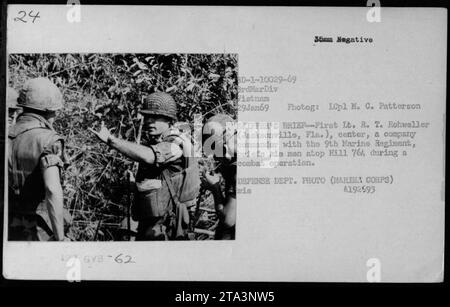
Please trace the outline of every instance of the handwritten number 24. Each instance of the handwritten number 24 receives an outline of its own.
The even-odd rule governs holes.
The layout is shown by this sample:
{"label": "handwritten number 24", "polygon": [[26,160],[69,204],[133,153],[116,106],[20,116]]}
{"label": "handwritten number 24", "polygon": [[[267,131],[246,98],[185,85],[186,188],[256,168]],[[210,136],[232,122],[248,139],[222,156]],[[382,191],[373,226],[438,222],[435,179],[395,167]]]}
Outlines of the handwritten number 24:
{"label": "handwritten number 24", "polygon": [[32,19],[31,22],[34,23],[36,19],[36,18],[40,18],[39,14],[39,10],[35,15],[33,11],[34,10],[32,10],[27,13],[26,11],[19,11],[18,13],[18,17],[16,17],[15,16],[14,21],[20,21],[24,23],[28,23],[27,22],[28,17]]}

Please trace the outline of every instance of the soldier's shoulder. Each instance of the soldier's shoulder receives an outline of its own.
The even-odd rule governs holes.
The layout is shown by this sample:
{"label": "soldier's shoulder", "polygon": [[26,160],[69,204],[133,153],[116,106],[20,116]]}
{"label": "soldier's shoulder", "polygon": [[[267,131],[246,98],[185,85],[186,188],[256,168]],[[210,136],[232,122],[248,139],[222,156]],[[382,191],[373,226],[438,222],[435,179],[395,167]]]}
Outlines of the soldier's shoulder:
{"label": "soldier's shoulder", "polygon": [[36,133],[41,135],[42,138],[45,139],[46,143],[52,144],[55,143],[64,143],[64,138],[59,134],[56,131],[48,129],[39,129]]}

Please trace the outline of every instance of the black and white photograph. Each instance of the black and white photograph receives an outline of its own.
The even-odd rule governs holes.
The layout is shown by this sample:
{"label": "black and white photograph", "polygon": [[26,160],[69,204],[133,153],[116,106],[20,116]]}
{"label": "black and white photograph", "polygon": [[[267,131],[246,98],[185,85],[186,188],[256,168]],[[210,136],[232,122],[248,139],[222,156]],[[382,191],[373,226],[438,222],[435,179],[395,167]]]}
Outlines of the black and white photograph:
{"label": "black and white photograph", "polygon": [[[186,291],[174,285],[169,302],[243,302],[278,301],[282,295],[266,283],[344,283],[441,283],[444,279],[445,225],[445,159],[447,31],[448,14],[446,8],[396,7],[362,4],[357,7],[142,5],[89,5],[83,2],[60,5],[7,5],[3,63],[4,97],[4,194],[2,274],[6,280],[156,282],[207,282],[213,289]],[[235,290],[219,286],[223,282],[244,282]],[[260,290],[251,292],[245,282],[264,283]]]}
{"label": "black and white photograph", "polygon": [[141,241],[164,240],[233,240],[235,236],[236,214],[236,134],[228,128],[237,118],[238,57],[234,54],[10,54],[8,61],[8,92],[8,241]]}

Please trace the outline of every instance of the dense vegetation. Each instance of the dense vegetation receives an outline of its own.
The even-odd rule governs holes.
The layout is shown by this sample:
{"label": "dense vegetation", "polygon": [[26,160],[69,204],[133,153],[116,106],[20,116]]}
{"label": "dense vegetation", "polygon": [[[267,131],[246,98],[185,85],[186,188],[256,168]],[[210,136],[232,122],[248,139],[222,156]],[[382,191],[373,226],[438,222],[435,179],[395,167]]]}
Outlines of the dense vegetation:
{"label": "dense vegetation", "polygon": [[[69,235],[73,240],[112,240],[121,238],[119,229],[126,215],[132,196],[129,192],[127,170],[135,170],[133,162],[103,144],[99,144],[92,134],[88,131],[89,127],[97,128],[102,120],[116,134],[127,140],[138,141],[141,118],[139,111],[144,96],[156,91],[164,91],[173,95],[178,104],[179,120],[190,124],[194,114],[200,113],[206,116],[221,112],[229,114],[235,118],[237,106],[237,56],[229,54],[14,54],[9,56],[9,84],[18,91],[27,79],[41,76],[50,78],[62,91],[66,103],[55,123],[55,129],[66,138],[66,152],[71,162],[64,174],[65,205],[73,220]],[[216,217],[211,210],[210,197],[204,192],[200,200],[202,210],[197,226],[209,230],[213,229]],[[195,235],[197,239],[210,238],[207,232]]]}

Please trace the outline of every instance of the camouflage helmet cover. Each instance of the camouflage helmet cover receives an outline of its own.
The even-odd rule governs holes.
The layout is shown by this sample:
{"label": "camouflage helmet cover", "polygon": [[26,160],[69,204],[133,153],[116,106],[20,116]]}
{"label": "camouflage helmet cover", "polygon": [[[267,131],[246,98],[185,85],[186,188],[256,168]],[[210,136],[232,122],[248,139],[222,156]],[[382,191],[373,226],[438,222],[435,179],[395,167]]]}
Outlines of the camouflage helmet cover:
{"label": "camouflage helmet cover", "polygon": [[55,111],[61,109],[63,106],[63,98],[61,93],[57,86],[47,78],[38,77],[27,81],[24,85],[19,97],[19,106],[38,110],[47,111]]}
{"label": "camouflage helmet cover", "polygon": [[177,121],[177,105],[175,101],[171,95],[163,92],[156,92],[151,94],[144,98],[143,109],[142,107],[141,113],[144,115],[155,115],[164,116],[172,119]]}

